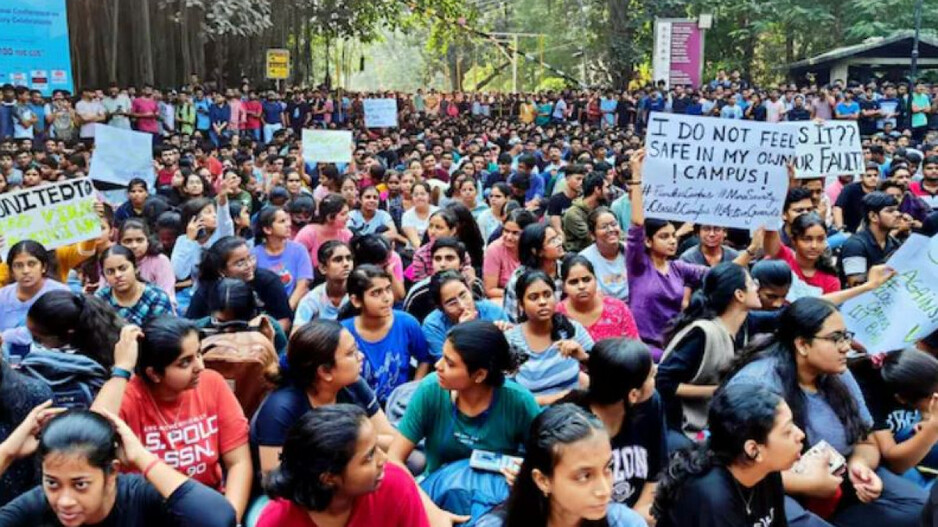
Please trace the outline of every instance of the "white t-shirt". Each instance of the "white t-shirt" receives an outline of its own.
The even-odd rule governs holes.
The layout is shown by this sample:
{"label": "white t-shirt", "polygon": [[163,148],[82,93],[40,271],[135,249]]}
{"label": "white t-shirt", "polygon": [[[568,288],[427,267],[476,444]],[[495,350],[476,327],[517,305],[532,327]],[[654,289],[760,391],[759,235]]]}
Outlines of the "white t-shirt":
{"label": "white t-shirt", "polygon": [[774,122],[772,123],[780,122],[785,109],[785,104],[780,100],[773,102],[771,100],[767,100],[764,104],[767,111],[767,122]]}
{"label": "white t-shirt", "polygon": [[[75,106],[76,113],[83,119],[95,117],[99,114],[104,115],[106,111],[103,105],[98,100],[87,101],[82,98]],[[94,138],[94,123],[86,123],[81,125],[80,134],[81,138]]]}
{"label": "white t-shirt", "polygon": [[421,241],[428,227],[430,216],[438,209],[435,205],[430,205],[429,212],[426,217],[426,219],[420,219],[418,216],[414,207],[404,212],[401,219],[401,225],[402,229],[409,227],[415,228]]}

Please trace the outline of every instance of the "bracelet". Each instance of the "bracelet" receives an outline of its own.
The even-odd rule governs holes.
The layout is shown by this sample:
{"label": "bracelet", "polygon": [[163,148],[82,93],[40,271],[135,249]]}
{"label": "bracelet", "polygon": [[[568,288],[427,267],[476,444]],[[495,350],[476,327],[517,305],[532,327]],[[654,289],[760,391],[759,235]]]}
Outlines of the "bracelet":
{"label": "bracelet", "polygon": [[115,377],[124,379],[129,381],[131,379],[132,373],[128,370],[116,366],[111,368],[111,378],[115,378]]}
{"label": "bracelet", "polygon": [[149,473],[161,460],[157,456],[157,458],[151,461],[143,471],[142,474],[143,478],[146,479]]}

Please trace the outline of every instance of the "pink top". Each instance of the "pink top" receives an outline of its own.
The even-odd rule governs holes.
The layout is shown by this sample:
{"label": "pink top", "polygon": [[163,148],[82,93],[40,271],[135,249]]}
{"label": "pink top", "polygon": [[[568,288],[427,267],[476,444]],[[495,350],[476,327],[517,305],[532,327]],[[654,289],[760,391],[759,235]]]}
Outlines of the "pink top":
{"label": "pink top", "polygon": [[155,115],[159,113],[159,107],[157,102],[151,98],[138,97],[133,100],[131,107],[132,113],[139,114],[151,114],[151,117],[136,119],[137,130],[154,134],[159,133],[159,125]]}
{"label": "pink top", "polygon": [[230,109],[230,114],[229,129],[233,131],[238,131],[244,129],[246,118],[246,114],[242,102],[236,98],[228,101]]}
{"label": "pink top", "polygon": [[173,305],[176,306],[175,289],[175,276],[171,262],[165,254],[158,254],[154,256],[144,256],[138,263],[137,267],[141,278],[146,281],[153,284],[167,293]]}
{"label": "pink top", "polygon": [[[415,482],[398,466],[388,463],[384,467],[384,475],[376,490],[355,498],[350,516],[345,524],[346,527],[371,527],[375,526],[394,527],[429,527],[428,518],[424,508]],[[257,527],[318,527],[304,507],[278,497],[264,507],[256,524]]]}
{"label": "pink top", "polygon": [[309,224],[301,229],[297,234],[294,241],[303,245],[309,252],[314,269],[318,269],[318,259],[317,255],[319,247],[328,240],[340,240],[348,244],[352,237],[352,232],[348,229],[344,227],[339,230],[319,224]]}
{"label": "pink top", "polygon": [[[593,324],[585,328],[595,342],[605,339],[624,337],[635,339],[639,339],[639,333],[632,312],[624,302],[611,296],[602,296],[603,309],[602,314]],[[561,314],[568,315],[567,305],[570,300],[565,300],[557,304],[556,311]]]}
{"label": "pink top", "polygon": [[807,284],[821,289],[823,294],[841,291],[841,285],[837,276],[820,270],[815,270],[814,275],[809,278],[805,276],[800,266],[797,261],[793,250],[782,244],[776,258],[781,259],[787,262],[797,277]]}
{"label": "pink top", "polygon": [[504,288],[507,284],[511,276],[520,265],[519,259],[504,247],[501,237],[488,245],[485,252],[483,264],[483,276],[487,276],[498,275],[498,288]]}

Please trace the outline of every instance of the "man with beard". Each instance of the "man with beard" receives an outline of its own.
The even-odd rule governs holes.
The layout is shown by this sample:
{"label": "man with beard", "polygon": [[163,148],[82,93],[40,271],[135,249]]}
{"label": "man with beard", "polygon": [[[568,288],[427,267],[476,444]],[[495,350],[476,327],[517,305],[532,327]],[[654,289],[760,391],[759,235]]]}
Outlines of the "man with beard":
{"label": "man with beard", "polygon": [[587,219],[591,211],[601,206],[605,206],[609,203],[610,185],[608,180],[603,173],[593,172],[585,180],[583,184],[583,197],[575,200],[572,205],[564,214],[562,220],[564,239],[564,249],[568,252],[574,252],[578,253],[586,248],[592,243]]}
{"label": "man with beard", "polygon": [[844,243],[840,258],[842,273],[849,288],[866,282],[869,268],[886,262],[889,257],[899,246],[899,242],[889,234],[898,224],[901,216],[897,200],[891,195],[877,191],[865,195],[862,200],[865,227],[852,236]]}
{"label": "man with beard", "polygon": [[930,206],[932,211],[938,210],[938,156],[927,156],[922,163],[922,170],[923,180],[911,183],[909,190],[924,201]]}

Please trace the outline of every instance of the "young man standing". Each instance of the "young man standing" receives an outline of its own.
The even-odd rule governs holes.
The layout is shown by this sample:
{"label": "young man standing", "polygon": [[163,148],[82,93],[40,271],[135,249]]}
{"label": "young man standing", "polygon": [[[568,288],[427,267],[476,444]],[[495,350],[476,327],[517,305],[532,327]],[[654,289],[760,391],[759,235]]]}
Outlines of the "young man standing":
{"label": "young man standing", "polygon": [[922,199],[930,206],[932,211],[938,210],[938,156],[934,156],[930,155],[923,160],[922,167],[923,180],[911,183],[908,188],[914,195]]}
{"label": "young man standing", "polygon": [[833,224],[836,229],[852,233],[856,232],[864,217],[862,201],[864,196],[876,190],[880,178],[879,167],[874,163],[868,163],[860,180],[845,186],[838,197],[833,209]]}
{"label": "young man standing", "polygon": [[577,164],[571,164],[566,167],[565,175],[564,179],[566,183],[564,190],[551,196],[548,203],[547,212],[551,226],[558,232],[562,232],[562,218],[567,211],[572,205],[574,200],[578,198],[581,192],[586,172],[584,166]]}
{"label": "young man standing", "polygon": [[138,131],[149,133],[154,135],[154,141],[159,137],[160,131],[160,125],[157,119],[159,115],[159,104],[153,96],[153,87],[145,84],[141,92],[141,96],[134,99],[131,108],[131,117],[136,118],[136,127]]}
{"label": "young man standing", "polygon": [[34,139],[34,126],[39,119],[29,106],[29,89],[23,85],[16,88],[16,105],[14,109],[14,139]]}
{"label": "young man standing", "polygon": [[108,95],[102,99],[102,103],[107,113],[108,119],[108,125],[125,130],[131,130],[130,114],[132,103],[126,93],[121,93],[120,87],[116,84],[111,84],[108,88]]}
{"label": "young man standing", "polygon": [[603,174],[594,172],[585,179],[583,186],[583,197],[576,200],[563,216],[562,221],[564,240],[564,249],[569,252],[579,252],[585,249],[592,243],[588,226],[587,218],[594,209],[608,204],[609,200],[610,184]]}
{"label": "young man standing", "polygon": [[94,99],[94,93],[92,89],[86,87],[82,91],[82,99],[75,105],[75,109],[80,125],[79,137],[82,141],[90,144],[94,138],[94,123],[102,123],[106,121],[106,111],[103,105],[98,101]]}

